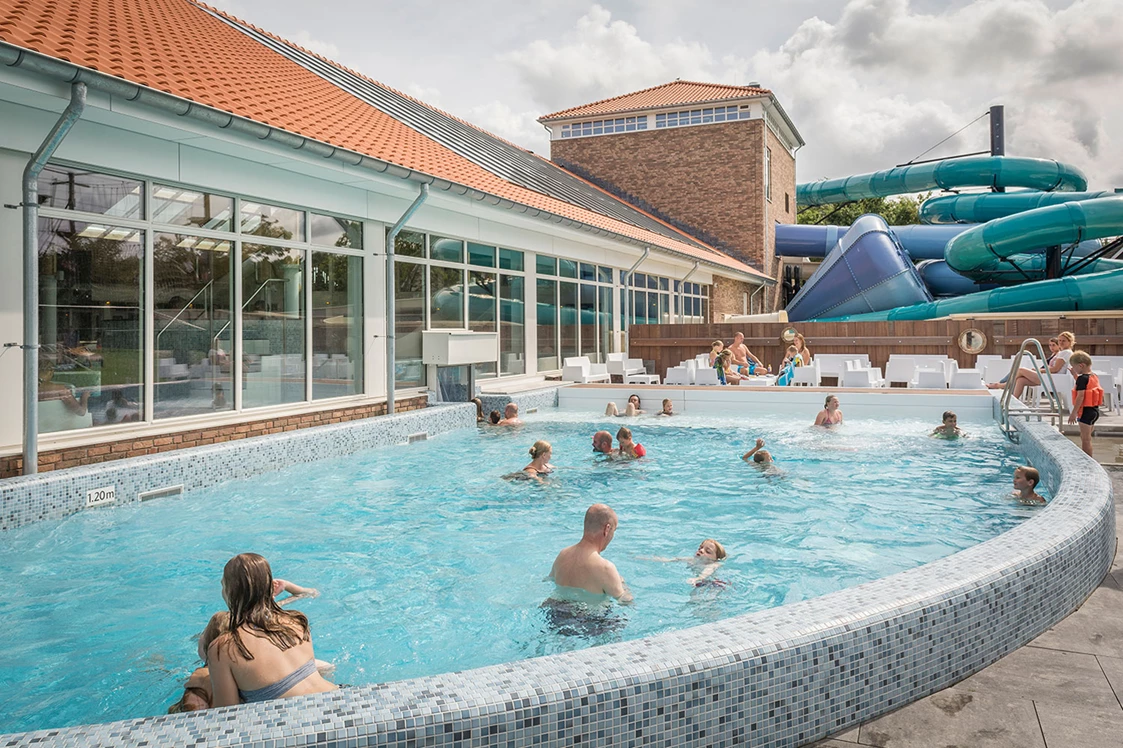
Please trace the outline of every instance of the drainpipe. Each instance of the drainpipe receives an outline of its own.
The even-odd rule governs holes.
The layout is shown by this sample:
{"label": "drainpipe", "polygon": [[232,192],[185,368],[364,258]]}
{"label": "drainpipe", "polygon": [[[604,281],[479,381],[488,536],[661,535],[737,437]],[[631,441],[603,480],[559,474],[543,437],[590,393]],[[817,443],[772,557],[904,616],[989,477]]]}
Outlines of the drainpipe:
{"label": "drainpipe", "polygon": [[396,353],[395,310],[394,302],[395,290],[395,268],[394,259],[396,238],[406,223],[427,198],[429,194],[429,185],[424,183],[420,185],[419,194],[390,230],[387,235],[385,243],[386,271],[386,311],[385,315],[386,333],[386,372],[387,414],[393,414],[395,405]]}
{"label": "drainpipe", "polygon": [[685,324],[685,284],[693,275],[697,270],[700,264],[699,260],[695,262],[692,268],[680,281],[680,296],[679,300],[680,316],[680,324]]}
{"label": "drainpipe", "polygon": [[638,267],[649,255],[650,251],[649,247],[644,247],[643,252],[639,258],[625,273],[625,316],[624,321],[625,343],[625,352],[630,354],[630,342],[628,336],[628,332],[630,328],[630,320],[632,316],[633,299],[632,278],[634,272]]}
{"label": "drainpipe", "polygon": [[70,101],[51,131],[30,159],[23,173],[22,205],[23,209],[23,276],[24,330],[23,336],[24,402],[23,414],[24,425],[23,475],[37,474],[38,451],[37,432],[39,387],[38,382],[39,288],[38,259],[38,176],[74,124],[80,117],[86,105],[87,87],[83,82],[72,83]]}
{"label": "drainpipe", "polygon": [[749,296],[749,305],[748,314],[753,314],[752,310],[753,300],[757,294],[762,291],[766,287],[762,284],[757,286],[757,289]]}

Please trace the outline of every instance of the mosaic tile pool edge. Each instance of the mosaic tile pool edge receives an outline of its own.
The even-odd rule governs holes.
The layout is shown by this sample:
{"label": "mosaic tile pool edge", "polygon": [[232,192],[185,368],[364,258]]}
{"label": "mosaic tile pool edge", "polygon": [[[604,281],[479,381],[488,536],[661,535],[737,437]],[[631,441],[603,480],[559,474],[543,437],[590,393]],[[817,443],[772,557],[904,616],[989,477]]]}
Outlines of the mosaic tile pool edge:
{"label": "mosaic tile pool edge", "polygon": [[642,744],[796,746],[844,729],[958,681],[1027,642],[1066,615],[1094,589],[1110,565],[1115,543],[1111,485],[1107,475],[1065,438],[1043,424],[1021,423],[1022,447],[1029,461],[1040,468],[1055,498],[1038,517],[990,541],[916,569],[808,601],[641,640],[473,670],[205,712],[3,736],[2,746],[63,745],[331,746],[504,745]]}

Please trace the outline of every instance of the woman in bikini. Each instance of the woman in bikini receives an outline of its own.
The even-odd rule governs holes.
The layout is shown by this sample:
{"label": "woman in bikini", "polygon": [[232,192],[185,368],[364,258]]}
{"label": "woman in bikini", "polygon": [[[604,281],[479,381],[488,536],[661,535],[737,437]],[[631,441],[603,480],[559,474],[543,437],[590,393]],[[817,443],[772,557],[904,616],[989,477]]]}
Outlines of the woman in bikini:
{"label": "woman in bikini", "polygon": [[842,424],[843,420],[843,414],[839,407],[840,404],[837,396],[831,395],[826,398],[824,409],[816,417],[814,425],[828,428],[834,426]]}
{"label": "woman in bikini", "polygon": [[207,653],[214,707],[330,691],[338,688],[318,674],[307,618],[301,612],[284,610],[274,601],[272,573],[268,562],[259,554],[243,553],[231,559],[224,568],[222,590],[230,615],[230,632],[219,636],[209,645]]}
{"label": "woman in bikini", "polygon": [[523,473],[532,478],[540,479],[552,473],[553,469],[549,462],[552,455],[552,448],[549,442],[543,440],[539,440],[529,449],[529,453],[532,459],[529,465],[523,468]]}

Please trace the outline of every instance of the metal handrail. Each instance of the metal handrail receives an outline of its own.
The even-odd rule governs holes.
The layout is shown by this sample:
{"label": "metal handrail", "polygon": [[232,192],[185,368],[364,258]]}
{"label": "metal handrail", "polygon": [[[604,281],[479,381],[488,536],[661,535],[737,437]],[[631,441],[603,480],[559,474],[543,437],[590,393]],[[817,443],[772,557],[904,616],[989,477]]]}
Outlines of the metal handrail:
{"label": "metal handrail", "polygon": [[[269,283],[276,282],[286,282],[282,278],[272,278],[265,281],[251,294],[249,298],[244,301],[241,308],[243,311]],[[232,319],[227,321],[212,339],[212,350],[217,348],[216,344],[218,339],[232,323]]]}
{"label": "metal handrail", "polygon": [[[168,322],[156,335],[154,349],[158,351],[160,348],[159,344],[161,336],[166,332],[169,327],[177,321],[194,302],[197,299],[215,282],[212,280],[206,283]],[[204,328],[194,325],[190,325],[200,330]]]}
{"label": "metal handrail", "polygon": [[[1017,441],[1017,430],[1010,426],[1010,416],[1022,416],[1037,415],[1039,420],[1047,415],[1054,426],[1059,428],[1063,409],[1044,351],[1039,341],[1033,337],[1023,341],[1013,360],[1006,384],[1000,397],[1000,425],[1007,437],[1012,441]],[[1039,371],[1039,378],[1043,377],[1041,383],[1049,403],[1048,411],[1043,411],[1035,407],[1011,408],[1011,402],[1014,398],[1013,392],[1021,362],[1028,352],[1032,359],[1042,361],[1043,372],[1034,365],[1034,369]],[[1027,351],[1028,347],[1036,350],[1036,355]]]}

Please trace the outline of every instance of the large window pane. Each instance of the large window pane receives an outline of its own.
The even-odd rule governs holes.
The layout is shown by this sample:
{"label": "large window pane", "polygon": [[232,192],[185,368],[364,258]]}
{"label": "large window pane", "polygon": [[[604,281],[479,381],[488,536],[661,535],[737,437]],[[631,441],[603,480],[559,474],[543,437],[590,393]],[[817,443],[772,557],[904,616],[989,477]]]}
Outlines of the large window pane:
{"label": "large window pane", "polygon": [[602,360],[607,360],[607,354],[613,352],[612,339],[613,299],[612,288],[603,286],[598,288],[599,296],[598,325],[600,333]]}
{"label": "large window pane", "polygon": [[520,276],[501,275],[500,280],[500,354],[501,372],[508,375],[525,373],[525,341],[524,332],[525,318],[524,295],[524,279]]}
{"label": "large window pane", "polygon": [[430,255],[431,259],[450,262],[460,263],[464,262],[464,243],[460,240],[447,238],[436,236],[430,236]]}
{"label": "large window pane", "polygon": [[559,275],[566,278],[577,278],[578,276],[577,262],[570,260],[560,259],[558,260],[559,268]]}
{"label": "large window pane", "polygon": [[422,332],[424,328],[425,298],[425,276],[426,266],[408,262],[395,262],[395,287],[395,380],[398,387],[418,387],[424,385],[424,373],[422,363]]}
{"label": "large window pane", "polygon": [[[495,332],[497,328],[496,322],[497,302],[496,273],[469,270],[469,329],[478,332]],[[495,377],[497,368],[496,361],[475,364],[476,377]]]}
{"label": "large window pane", "polygon": [[536,311],[538,368],[540,372],[555,370],[560,368],[557,343],[558,321],[557,294],[557,280],[538,279],[536,283],[537,307]]}
{"label": "large window pane", "polygon": [[493,246],[484,245],[468,242],[467,246],[469,258],[468,260],[469,264],[487,267],[495,267],[496,263],[496,248]]}
{"label": "large window pane", "polygon": [[52,164],[45,167],[40,173],[38,180],[39,206],[81,211],[109,216],[137,219],[143,218],[143,184],[138,180],[98,173],[79,168],[62,166]]}
{"label": "large window pane", "polygon": [[302,251],[248,243],[242,245],[243,367],[243,407],[255,407],[305,401],[305,341],[304,272]]}
{"label": "large window pane", "polygon": [[241,206],[240,224],[242,233],[263,237],[299,241],[304,241],[304,212],[298,210],[243,200]]}
{"label": "large window pane", "polygon": [[555,258],[543,255],[536,255],[536,272],[540,275],[548,275],[552,276],[557,275],[557,262]]}
{"label": "large window pane", "polygon": [[357,249],[362,249],[362,221],[324,215],[311,214],[311,243],[322,246],[331,247],[347,247]]}
{"label": "large window pane", "polygon": [[430,329],[464,329],[463,292],[463,270],[459,268],[448,268],[432,266],[430,270]]}
{"label": "large window pane", "polygon": [[144,231],[58,219],[39,219],[40,370],[38,431],[47,433],[144,419],[142,294]]}
{"label": "large window pane", "polygon": [[233,409],[232,286],[229,279],[231,242],[186,235],[161,233],[154,236],[155,383],[154,396],[154,417],[165,418]]}
{"label": "large window pane", "polygon": [[517,250],[505,249],[499,249],[499,265],[501,269],[510,270],[521,272],[524,268],[524,257],[523,252]]}
{"label": "large window pane", "polygon": [[363,394],[363,357],[362,352],[363,330],[362,257],[312,251],[312,390],[314,399]]}
{"label": "large window pane", "polygon": [[597,270],[595,265],[593,265],[586,263],[580,263],[579,268],[580,280],[591,282],[596,281]]}
{"label": "large window pane", "polygon": [[407,231],[402,231],[395,237],[394,250],[397,255],[420,258],[424,256],[424,246],[425,238],[423,234],[419,232]]}
{"label": "large window pane", "polygon": [[661,321],[659,310],[659,301],[660,295],[654,291],[647,294],[647,323],[652,324],[659,324]]}
{"label": "large window pane", "polygon": [[179,187],[160,185],[153,185],[152,217],[155,222],[179,226],[204,228],[219,231],[232,231],[233,198],[200,192]]}
{"label": "large window pane", "polygon": [[646,292],[640,291],[633,292],[633,315],[632,324],[647,324],[647,296]]}
{"label": "large window pane", "polygon": [[580,289],[580,345],[581,355],[588,356],[592,362],[599,362],[597,347],[598,339],[596,328],[596,286],[588,284],[581,284]]}
{"label": "large window pane", "polygon": [[568,357],[574,357],[578,355],[578,288],[576,283],[559,282],[560,354],[564,364],[564,359]]}

